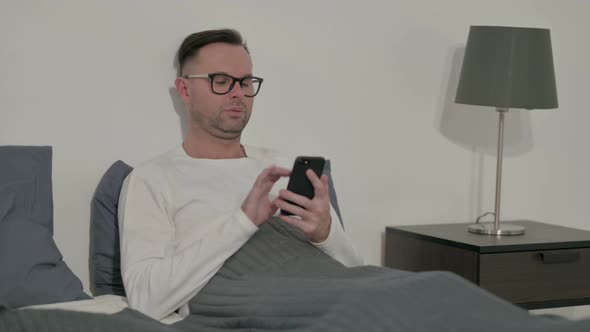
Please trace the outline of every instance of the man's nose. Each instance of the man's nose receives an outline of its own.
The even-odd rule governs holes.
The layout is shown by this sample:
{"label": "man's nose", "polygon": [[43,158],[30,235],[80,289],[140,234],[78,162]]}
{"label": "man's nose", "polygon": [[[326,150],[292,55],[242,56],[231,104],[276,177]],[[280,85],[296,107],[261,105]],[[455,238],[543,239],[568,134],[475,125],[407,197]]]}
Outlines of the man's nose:
{"label": "man's nose", "polygon": [[235,82],[234,86],[232,88],[229,92],[229,94],[232,98],[235,97],[244,97],[245,95],[245,93],[240,83],[239,82]]}

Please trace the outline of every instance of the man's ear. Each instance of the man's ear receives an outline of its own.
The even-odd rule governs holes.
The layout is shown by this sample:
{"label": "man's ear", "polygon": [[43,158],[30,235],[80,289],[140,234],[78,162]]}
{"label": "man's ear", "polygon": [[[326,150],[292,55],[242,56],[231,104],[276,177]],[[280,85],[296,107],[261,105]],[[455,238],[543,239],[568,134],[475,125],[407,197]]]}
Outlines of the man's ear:
{"label": "man's ear", "polygon": [[186,79],[185,79],[181,77],[177,77],[175,81],[175,85],[177,92],[179,96],[183,102],[187,102],[189,98],[189,91]]}

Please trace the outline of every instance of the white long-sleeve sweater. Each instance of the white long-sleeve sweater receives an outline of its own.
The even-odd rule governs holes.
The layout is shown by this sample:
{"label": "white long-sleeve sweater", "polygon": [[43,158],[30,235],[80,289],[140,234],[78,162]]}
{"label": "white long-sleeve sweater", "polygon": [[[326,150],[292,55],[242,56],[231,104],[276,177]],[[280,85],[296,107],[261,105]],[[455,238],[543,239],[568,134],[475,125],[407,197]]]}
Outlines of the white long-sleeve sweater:
{"label": "white long-sleeve sweater", "polygon": [[[294,159],[282,157],[267,149],[245,146],[248,158],[228,159],[196,159],[187,155],[181,145],[175,148],[135,168],[124,182],[119,201],[119,219],[121,254],[121,271],[130,307],[159,320],[177,310],[182,317],[188,315],[188,303],[216,273],[225,261],[238,250],[258,229],[240,208],[260,171],[273,164],[291,169]],[[363,260],[353,246],[344,231],[336,214],[332,208],[332,224],[328,238],[321,243],[314,243],[319,249],[347,266],[363,265]],[[270,195],[276,197],[279,189],[286,188],[287,179],[283,178],[274,185]]]}

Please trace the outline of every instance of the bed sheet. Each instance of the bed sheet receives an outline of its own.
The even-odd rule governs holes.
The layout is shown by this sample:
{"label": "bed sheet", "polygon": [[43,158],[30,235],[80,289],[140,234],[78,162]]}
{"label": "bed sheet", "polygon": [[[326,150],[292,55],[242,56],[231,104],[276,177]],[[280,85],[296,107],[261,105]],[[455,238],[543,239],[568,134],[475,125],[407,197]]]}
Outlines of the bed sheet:
{"label": "bed sheet", "polygon": [[[72,311],[107,314],[115,314],[129,307],[126,297],[111,295],[102,295],[89,300],[85,300],[65,302],[40,305],[29,306],[21,308],[22,309],[30,308],[31,309],[59,309],[68,311]],[[173,313],[159,321],[168,325],[175,323],[183,319],[178,313]]]}

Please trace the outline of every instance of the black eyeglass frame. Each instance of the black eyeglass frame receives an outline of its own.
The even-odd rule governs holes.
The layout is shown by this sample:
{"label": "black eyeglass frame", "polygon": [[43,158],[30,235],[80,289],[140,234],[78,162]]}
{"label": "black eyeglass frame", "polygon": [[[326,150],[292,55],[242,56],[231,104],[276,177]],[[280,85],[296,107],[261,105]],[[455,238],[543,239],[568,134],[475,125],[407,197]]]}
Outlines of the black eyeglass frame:
{"label": "black eyeglass frame", "polygon": [[[224,73],[210,73],[206,74],[189,74],[181,76],[186,79],[201,78],[208,78],[210,82],[210,86],[211,90],[214,94],[220,95],[224,95],[232,91],[234,87],[236,82],[238,82],[243,91],[246,97],[255,97],[259,92],[263,82],[263,78],[252,76],[248,76],[240,78],[234,77],[228,74]],[[224,93],[220,93],[215,91],[213,87],[214,79],[219,76],[227,77],[232,79],[231,83],[228,90]],[[250,95],[246,94],[244,87],[244,81],[249,79],[258,81],[258,87],[254,94]]]}

